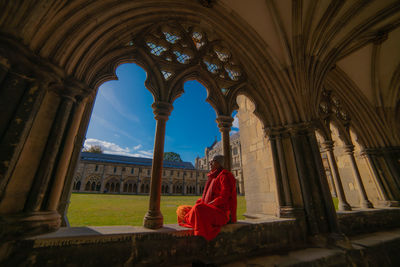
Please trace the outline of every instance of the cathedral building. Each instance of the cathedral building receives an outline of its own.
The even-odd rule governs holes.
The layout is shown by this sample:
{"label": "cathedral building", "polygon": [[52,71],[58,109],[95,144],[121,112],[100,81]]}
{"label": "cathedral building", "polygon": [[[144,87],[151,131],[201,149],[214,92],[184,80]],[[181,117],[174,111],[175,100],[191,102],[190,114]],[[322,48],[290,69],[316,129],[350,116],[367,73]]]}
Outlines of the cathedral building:
{"label": "cathedral building", "polygon": [[[135,194],[149,194],[151,174],[152,159],[146,158],[134,157],[106,154],[82,152],[80,156],[80,160],[73,180],[72,189],[73,192],[87,192],[110,193]],[[192,163],[188,162],[178,162],[164,161],[163,166],[161,193],[165,195],[201,195],[207,180],[207,170],[203,170],[195,169]]]}
{"label": "cathedral building", "polygon": [[[237,194],[244,195],[245,191],[244,190],[244,183],[242,167],[242,158],[240,136],[240,132],[236,132],[230,136],[231,158],[232,162],[231,169],[232,174],[236,177]],[[197,157],[195,160],[195,168],[202,170],[209,170],[209,163],[214,156],[219,154],[222,155],[223,153],[221,145],[221,142],[216,139],[210,146],[205,148],[204,157]]]}

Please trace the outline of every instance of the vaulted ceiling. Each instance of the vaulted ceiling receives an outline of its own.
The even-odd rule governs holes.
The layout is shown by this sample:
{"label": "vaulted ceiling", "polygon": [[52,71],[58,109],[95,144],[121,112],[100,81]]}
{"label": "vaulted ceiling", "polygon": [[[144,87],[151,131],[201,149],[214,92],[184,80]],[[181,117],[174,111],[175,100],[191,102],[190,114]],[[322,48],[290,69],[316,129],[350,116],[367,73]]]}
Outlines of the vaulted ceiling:
{"label": "vaulted ceiling", "polygon": [[[391,146],[400,144],[400,2],[396,0],[361,1],[327,0],[320,1],[308,0],[256,0],[252,1],[232,0],[207,1],[212,5],[202,5],[201,1],[167,0],[115,1],[111,0],[93,1],[37,1],[1,1],[0,31],[20,40],[35,53],[63,70],[65,77],[73,77],[94,89],[107,79],[115,78],[114,69],[123,62],[132,62],[132,57],[141,58],[137,63],[145,68],[149,76],[156,76],[151,62],[158,62],[152,54],[144,55],[134,42],[158,23],[173,21],[203,29],[210,38],[224,44],[224,48],[235,60],[232,64],[237,65],[246,79],[234,87],[231,92],[214,95],[214,102],[223,98],[225,109],[221,109],[220,113],[229,113],[236,107],[235,99],[237,94],[245,94],[256,104],[255,112],[266,127],[291,124],[318,119],[319,102],[324,89],[334,91],[351,118],[352,126],[366,146]],[[203,73],[199,70],[187,74],[193,78],[204,78],[203,82],[212,87],[210,80],[205,76],[213,77],[207,70]]]}

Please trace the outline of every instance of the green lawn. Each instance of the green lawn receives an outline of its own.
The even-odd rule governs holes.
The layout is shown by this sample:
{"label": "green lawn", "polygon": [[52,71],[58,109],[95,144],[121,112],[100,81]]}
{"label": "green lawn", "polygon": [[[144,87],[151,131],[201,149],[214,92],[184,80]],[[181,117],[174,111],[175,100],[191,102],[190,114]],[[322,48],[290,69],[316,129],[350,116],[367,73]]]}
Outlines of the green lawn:
{"label": "green lawn", "polygon": [[[138,226],[143,224],[143,218],[148,209],[149,196],[135,195],[120,195],[98,194],[89,194],[73,193],[71,196],[71,201],[68,213],[68,218],[71,226],[90,226],[119,225],[133,225]],[[164,224],[172,224],[176,223],[176,208],[180,205],[193,205],[200,196],[161,196],[161,211],[164,217]],[[245,196],[238,196],[238,219],[244,219],[243,215],[246,209]]]}
{"label": "green lawn", "polygon": [[[71,203],[69,208],[68,217],[71,226],[93,226],[116,225],[132,225],[139,226],[143,224],[143,218],[148,209],[148,196],[138,195],[121,195],[99,194],[90,194],[72,193],[71,198]],[[162,196],[161,201],[161,211],[164,217],[164,224],[172,224],[176,223],[176,208],[180,205],[193,205],[200,196]],[[246,210],[245,196],[238,196],[238,207],[237,211],[238,219],[245,219],[243,215]],[[334,205],[337,211],[337,198],[333,198]]]}

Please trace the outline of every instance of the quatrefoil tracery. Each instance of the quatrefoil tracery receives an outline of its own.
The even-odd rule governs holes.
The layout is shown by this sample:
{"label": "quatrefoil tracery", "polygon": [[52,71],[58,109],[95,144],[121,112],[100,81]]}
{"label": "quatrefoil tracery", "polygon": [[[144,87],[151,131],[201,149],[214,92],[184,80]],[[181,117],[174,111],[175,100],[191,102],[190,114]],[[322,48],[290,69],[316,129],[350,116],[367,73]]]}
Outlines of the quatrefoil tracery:
{"label": "quatrefoil tracery", "polygon": [[320,100],[319,108],[320,114],[324,117],[328,117],[332,115],[333,115],[340,121],[345,124],[349,123],[350,119],[350,118],[348,114],[344,109],[342,105],[340,100],[330,91],[323,90],[322,95],[321,102]]}
{"label": "quatrefoil tracery", "polygon": [[165,81],[169,80],[181,70],[193,65],[199,65],[210,73],[215,79],[221,90],[225,94],[228,92],[230,87],[244,80],[244,74],[240,67],[234,60],[231,52],[220,40],[211,38],[204,30],[197,27],[178,25],[180,24],[169,24],[154,27],[144,35],[144,43],[147,50],[156,62]]}

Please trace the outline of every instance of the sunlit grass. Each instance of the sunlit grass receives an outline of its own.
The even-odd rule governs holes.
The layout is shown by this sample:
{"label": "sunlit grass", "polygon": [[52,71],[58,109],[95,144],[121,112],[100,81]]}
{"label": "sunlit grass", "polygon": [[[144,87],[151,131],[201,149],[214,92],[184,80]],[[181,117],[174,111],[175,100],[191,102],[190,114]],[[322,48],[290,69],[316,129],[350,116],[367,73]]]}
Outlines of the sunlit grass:
{"label": "sunlit grass", "polygon": [[334,197],[333,198],[332,197],[335,208],[336,212],[338,209],[338,198]]}
{"label": "sunlit grass", "polygon": [[[122,195],[100,194],[89,194],[73,193],[71,196],[71,203],[69,208],[68,217],[71,226],[94,226],[117,225],[131,225],[138,226],[142,225],[144,216],[148,210],[149,200],[149,196],[141,195]],[[200,196],[161,196],[161,211],[164,217],[164,224],[176,224],[176,208],[180,205],[193,205]],[[238,210],[237,208],[238,219],[246,219],[243,215],[246,210],[245,196],[238,196]],[[336,211],[338,208],[338,199],[333,197],[333,201]]]}
{"label": "sunlit grass", "polygon": [[[68,213],[68,218],[71,226],[90,226],[121,225],[131,225],[138,226],[142,225],[144,216],[148,210],[149,200],[149,196],[139,195],[122,195],[100,194],[89,194],[73,193],[71,196],[71,201]],[[176,208],[180,205],[193,205],[200,196],[161,196],[161,211],[164,217],[164,224],[176,224]],[[238,196],[238,219],[244,219],[243,215],[246,210],[245,196]]]}

